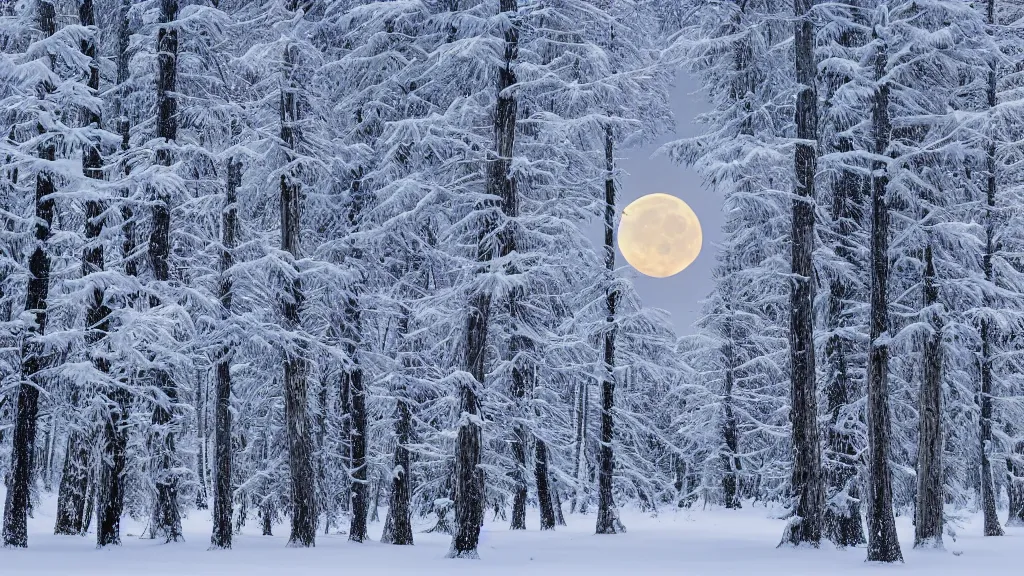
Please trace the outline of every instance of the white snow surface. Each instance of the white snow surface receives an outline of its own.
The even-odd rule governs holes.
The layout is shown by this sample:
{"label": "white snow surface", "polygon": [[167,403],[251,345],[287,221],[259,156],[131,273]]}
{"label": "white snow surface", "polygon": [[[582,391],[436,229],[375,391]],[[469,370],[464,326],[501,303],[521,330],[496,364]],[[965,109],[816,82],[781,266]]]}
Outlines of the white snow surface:
{"label": "white snow surface", "polygon": [[85,538],[52,535],[55,500],[48,496],[30,521],[29,549],[0,549],[0,573],[5,575],[50,576],[308,576],[347,574],[508,576],[512,575],[589,576],[706,576],[729,575],[772,576],[874,574],[928,575],[1009,574],[1018,566],[1024,537],[1024,528],[1006,528],[1006,537],[982,538],[980,516],[971,516],[958,530],[957,542],[946,536],[945,551],[919,551],[911,549],[912,527],[907,516],[897,519],[906,564],[892,566],[866,563],[864,547],[838,550],[826,542],[820,549],[777,547],[785,522],[771,517],[771,510],[748,505],[742,510],[664,510],[656,517],[630,509],[621,511],[627,534],[594,535],[594,516],[567,516],[568,527],[543,533],[537,530],[536,510],[529,511],[527,532],[511,532],[507,522],[488,520],[481,535],[480,560],[446,559],[450,536],[422,533],[431,523],[416,525],[415,546],[392,546],[379,543],[382,521],[371,525],[372,542],[353,544],[342,534],[318,535],[315,549],[286,548],[287,526],[276,525],[273,537],[261,537],[257,518],[252,518],[230,550],[209,551],[210,511],[192,511],[184,521],[185,542],[169,544],[137,537],[144,526],[126,518],[122,525],[123,547],[96,550],[94,532]]}

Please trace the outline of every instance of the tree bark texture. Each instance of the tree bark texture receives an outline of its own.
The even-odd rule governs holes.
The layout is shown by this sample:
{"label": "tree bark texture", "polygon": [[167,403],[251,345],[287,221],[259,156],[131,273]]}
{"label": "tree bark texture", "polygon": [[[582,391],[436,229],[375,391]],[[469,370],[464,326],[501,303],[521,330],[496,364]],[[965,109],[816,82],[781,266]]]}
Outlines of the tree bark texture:
{"label": "tree bark texture", "polygon": [[[848,362],[850,352],[857,345],[841,335],[841,330],[847,328],[848,301],[856,296],[847,281],[840,277],[833,280],[829,288],[829,330],[833,332],[826,344],[827,374],[825,391],[830,422],[827,444],[829,457],[825,477],[830,498],[843,493],[848,496],[845,503],[830,502],[824,512],[823,522],[824,536],[841,548],[860,545],[866,543],[861,516],[857,475],[859,456],[855,440],[845,429],[844,411],[851,403],[856,393]],[[854,171],[843,169],[833,188],[832,218],[837,224],[837,236],[839,243],[835,248],[836,254],[860,271],[864,268],[855,255],[854,236],[861,218],[861,192],[865,179]],[[842,138],[836,147],[838,152],[851,152],[854,145],[846,138]]]}
{"label": "tree bark texture", "polygon": [[[871,215],[872,223],[870,249],[871,279],[869,334],[867,423],[868,427],[868,548],[867,561],[892,562],[903,561],[895,527],[891,471],[889,462],[891,433],[888,383],[889,315],[887,294],[889,262],[888,168],[884,161],[875,160],[871,194]],[[887,48],[883,43],[877,49],[874,74],[877,84],[872,107],[872,128],[876,156],[889,155],[891,124],[889,116],[889,84],[883,81],[886,72]]]}
{"label": "tree bark texture", "polygon": [[[361,320],[359,300],[362,284],[358,281],[349,288],[344,314],[346,324],[340,332],[347,333],[346,351],[351,364],[343,376],[347,380],[351,403],[350,436],[351,517],[349,533],[349,541],[362,542],[367,539],[368,478],[367,451],[367,423],[366,392],[360,356],[361,340]],[[358,230],[363,204],[361,185],[362,168],[359,168],[352,186],[352,203],[348,212],[350,230]],[[362,252],[357,245],[352,247],[352,257],[357,261],[362,260]]]}
{"label": "tree bark texture", "polygon": [[[128,437],[127,424],[130,398],[126,380],[112,385],[106,397],[107,417],[103,424],[99,468],[99,484],[97,492],[97,546],[121,545],[120,524],[124,503],[124,475]],[[122,0],[118,14],[117,61],[117,85],[124,91],[129,78],[129,40],[131,31],[128,19],[131,0]],[[121,206],[124,240],[121,257],[125,263],[125,274],[132,276],[137,276],[137,268],[131,257],[135,249],[132,222],[133,214],[126,201]],[[129,148],[129,123],[122,113],[122,94],[116,94],[115,105],[117,128],[122,138],[121,147],[124,152]]]}
{"label": "tree bark texture", "polygon": [[[230,410],[232,345],[229,340],[215,364],[215,398],[214,415],[215,421],[214,440],[214,496],[213,527],[210,547],[227,549],[232,547],[232,512],[233,508],[231,436],[232,428],[232,419]],[[242,165],[239,159],[233,157],[228,159],[225,193],[225,205],[222,210],[219,296],[222,320],[228,321],[231,316],[233,289],[231,270],[234,263],[234,252],[237,242],[237,190],[242,180]]]}
{"label": "tree bark texture", "polygon": [[[284,391],[291,480],[291,529],[288,544],[295,547],[309,547],[315,545],[317,518],[312,438],[307,415],[308,365],[305,348],[300,341],[289,345],[285,353],[284,366]],[[291,158],[301,140],[300,128],[301,112],[297,93],[299,88],[293,78],[293,70],[298,58],[296,45],[287,45],[284,52],[284,83],[281,90],[280,112],[281,116],[281,138]],[[295,260],[300,259],[301,183],[289,174],[282,174],[280,182],[281,246]],[[300,314],[304,299],[298,268],[295,264],[295,277],[289,281],[281,300],[284,313],[284,327],[288,332],[300,329]]]}
{"label": "tree bark texture", "polygon": [[[471,297],[466,336],[466,370],[472,378],[462,383],[460,395],[460,415],[456,444],[455,481],[455,532],[449,557],[458,558],[478,558],[477,548],[484,510],[484,474],[481,468],[482,426],[477,388],[483,386],[486,374],[485,362],[491,302],[491,294],[481,291]],[[517,82],[512,65],[518,58],[518,27],[512,24],[504,33],[504,65],[498,71],[497,99],[494,120],[495,149],[487,164],[486,187],[488,196],[504,199],[511,196],[514,185],[510,173],[515,137],[517,106],[515,97],[505,91]],[[488,216],[482,224],[478,239],[478,261],[485,262],[492,258],[491,250],[487,245],[487,240],[497,223]],[[499,9],[501,13],[518,12],[517,0],[500,0]]]}
{"label": "tree bark texture", "polygon": [[789,340],[791,367],[791,396],[790,419],[792,427],[793,464],[791,486],[795,500],[795,517],[788,527],[784,540],[793,545],[807,544],[818,546],[821,538],[825,496],[821,464],[821,453],[817,417],[815,360],[813,334],[813,266],[815,179],[817,166],[816,144],[818,116],[817,107],[817,67],[814,55],[814,40],[815,28],[810,16],[814,0],[795,0],[794,9],[798,19],[795,23],[796,74],[800,89],[797,98],[795,117],[798,140],[795,153],[796,188],[792,208],[790,323]]}
{"label": "tree bark texture", "polygon": [[[155,403],[152,416],[154,435],[152,442],[155,481],[157,494],[150,532],[152,537],[160,536],[170,542],[182,539],[176,471],[177,461],[174,430],[174,406],[177,402],[178,390],[169,371],[162,366],[151,371],[156,388],[165,396]],[[157,41],[157,65],[156,134],[161,143],[156,155],[157,165],[170,166],[174,156],[169,146],[177,137],[178,121],[177,117],[176,82],[178,46],[178,28],[164,25],[174,23],[178,14],[178,0],[161,0]],[[157,282],[165,283],[169,280],[170,222],[170,199],[165,191],[157,191],[151,214],[152,228],[149,240],[148,255],[154,278]],[[151,297],[151,307],[161,304],[157,297]]]}
{"label": "tree bark texture", "polygon": [[[1001,536],[1005,533],[999,523],[996,508],[996,499],[990,454],[992,439],[992,400],[993,388],[992,343],[997,336],[989,319],[983,318],[981,328],[982,353],[981,362],[981,388],[979,396],[980,418],[981,493],[985,536]],[[986,246],[983,263],[986,281],[991,287],[996,282],[992,261],[996,251],[996,225],[997,170],[996,143],[990,138],[987,146],[986,163]],[[987,93],[987,103],[990,110],[997,106],[997,61],[992,57],[989,66]],[[995,25],[995,0],[987,0],[987,22],[990,27]]]}
{"label": "tree bark texture", "polygon": [[[942,367],[943,359],[941,318],[931,313],[932,333],[925,337],[922,361],[923,376],[919,394],[919,428],[917,474],[917,495],[915,511],[915,532],[914,547],[942,548],[943,509],[944,499],[942,479]],[[930,309],[938,304],[939,291],[936,283],[932,249],[930,244],[925,248],[924,309]]]}
{"label": "tree bark texture", "polygon": [[601,385],[601,431],[598,470],[598,508],[596,526],[596,534],[615,534],[626,530],[620,520],[614,501],[613,487],[614,461],[613,443],[614,439],[614,397],[616,381],[615,372],[615,344],[617,325],[616,310],[620,295],[614,284],[615,255],[614,250],[614,228],[616,204],[616,195],[614,175],[614,135],[610,126],[606,126],[605,131],[605,261],[608,283],[606,298],[606,325],[604,335],[604,373]]}
{"label": "tree bark texture", "polygon": [[[411,520],[411,455],[408,447],[412,440],[413,425],[411,408],[409,404],[409,388],[403,384],[397,395],[395,411],[395,449],[393,457],[393,464],[389,505],[384,531],[381,539],[382,543],[398,545],[412,545],[414,541]],[[409,330],[408,310],[399,318],[399,340],[404,349]],[[411,363],[407,354],[402,354],[403,373],[411,368]],[[407,375],[403,374],[402,378],[404,383]]]}
{"label": "tree bark texture", "polygon": [[546,443],[538,437],[535,441],[535,479],[538,502],[540,510],[540,530],[554,530],[556,521],[555,510],[553,504],[553,491],[550,487],[548,468],[548,452]]}

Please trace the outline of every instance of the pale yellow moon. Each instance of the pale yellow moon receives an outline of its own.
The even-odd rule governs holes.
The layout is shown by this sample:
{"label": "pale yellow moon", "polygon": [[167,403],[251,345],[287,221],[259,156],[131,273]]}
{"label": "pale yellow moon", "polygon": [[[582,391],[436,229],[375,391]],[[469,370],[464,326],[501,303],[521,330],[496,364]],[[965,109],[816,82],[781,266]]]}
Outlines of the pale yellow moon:
{"label": "pale yellow moon", "polygon": [[655,278],[665,278],[679,273],[695,261],[702,247],[702,230],[697,216],[685,202],[671,195],[657,193],[641,197],[624,208],[618,229],[618,243],[619,249],[626,261],[639,272]]}

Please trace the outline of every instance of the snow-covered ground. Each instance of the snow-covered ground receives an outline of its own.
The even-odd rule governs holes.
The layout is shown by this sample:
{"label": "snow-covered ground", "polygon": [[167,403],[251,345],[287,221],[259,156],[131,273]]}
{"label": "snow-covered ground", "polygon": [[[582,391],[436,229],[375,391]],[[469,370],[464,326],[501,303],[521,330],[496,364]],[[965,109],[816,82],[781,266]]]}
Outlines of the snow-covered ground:
{"label": "snow-covered ground", "polygon": [[[315,549],[286,549],[286,526],[278,526],[273,537],[260,537],[255,518],[244,534],[235,537],[232,551],[207,551],[211,524],[208,511],[194,512],[185,521],[185,543],[167,544],[126,536],[122,548],[96,550],[93,533],[88,537],[62,537],[52,535],[55,501],[49,497],[30,522],[30,547],[26,550],[0,549],[0,574],[37,576],[309,576],[351,574],[525,576],[613,575],[618,576],[704,576],[725,575],[778,576],[899,573],[905,575],[1010,574],[1019,566],[1024,540],[1024,529],[1008,529],[1004,538],[982,538],[979,517],[970,517],[955,542],[947,537],[945,552],[911,550],[912,528],[907,517],[897,519],[906,562],[902,567],[866,564],[864,548],[837,550],[826,544],[820,550],[776,548],[784,526],[761,507],[732,511],[720,510],[664,511],[657,517],[629,510],[622,512],[629,533],[611,536],[594,535],[594,515],[568,517],[569,526],[545,533],[538,532],[535,511],[527,518],[533,529],[523,532],[510,532],[506,522],[488,522],[482,535],[479,560],[447,560],[448,536],[416,532],[416,546],[398,547],[377,543],[382,523],[370,527],[374,542],[350,544],[344,535],[319,535]],[[139,534],[141,525],[126,519],[122,533]]]}

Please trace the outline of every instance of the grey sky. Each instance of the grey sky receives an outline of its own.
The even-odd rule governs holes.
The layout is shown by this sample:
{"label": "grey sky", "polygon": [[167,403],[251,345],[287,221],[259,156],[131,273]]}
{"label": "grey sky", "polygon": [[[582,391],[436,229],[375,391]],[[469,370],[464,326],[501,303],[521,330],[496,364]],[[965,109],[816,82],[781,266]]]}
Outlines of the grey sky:
{"label": "grey sky", "polygon": [[678,138],[698,134],[698,127],[693,124],[694,116],[710,108],[696,92],[699,86],[683,73],[678,79],[672,94],[672,106],[676,119],[676,134],[666,134],[659,142],[643,148],[627,150],[618,153],[621,168],[627,173],[622,175],[618,206],[619,210],[641,196],[658,192],[673,195],[683,200],[693,209],[701,223],[703,234],[702,250],[695,262],[684,271],[672,277],[660,279],[645,276],[628,267],[621,253],[617,253],[617,265],[626,267],[626,273],[632,278],[637,291],[646,306],[663,309],[670,312],[677,334],[681,336],[693,332],[692,324],[700,317],[700,302],[707,297],[713,285],[711,276],[723,221],[721,196],[703,187],[700,177],[692,170],[675,164],[663,156],[650,158],[660,145]]}

